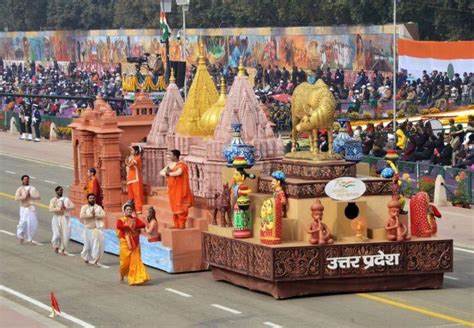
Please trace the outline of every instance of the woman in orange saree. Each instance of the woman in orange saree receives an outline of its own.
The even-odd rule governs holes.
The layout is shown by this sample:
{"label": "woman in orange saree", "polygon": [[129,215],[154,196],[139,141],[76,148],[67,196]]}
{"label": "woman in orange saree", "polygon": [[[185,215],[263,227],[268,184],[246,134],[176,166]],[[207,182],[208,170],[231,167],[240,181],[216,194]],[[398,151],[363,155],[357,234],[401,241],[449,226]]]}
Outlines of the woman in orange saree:
{"label": "woman in orange saree", "polygon": [[126,161],[127,175],[127,181],[128,199],[133,200],[135,208],[137,214],[142,214],[142,209],[144,194],[143,186],[142,165],[141,153],[142,151],[139,146],[131,146],[131,154],[127,157]]}
{"label": "woman in orange saree", "polygon": [[133,211],[132,205],[127,203],[123,206],[124,216],[117,220],[117,227],[120,246],[120,273],[121,281],[123,281],[125,276],[127,276],[129,285],[140,285],[151,279],[141,259],[141,254],[139,238],[140,236],[140,230],[146,227],[145,223],[132,215]]}

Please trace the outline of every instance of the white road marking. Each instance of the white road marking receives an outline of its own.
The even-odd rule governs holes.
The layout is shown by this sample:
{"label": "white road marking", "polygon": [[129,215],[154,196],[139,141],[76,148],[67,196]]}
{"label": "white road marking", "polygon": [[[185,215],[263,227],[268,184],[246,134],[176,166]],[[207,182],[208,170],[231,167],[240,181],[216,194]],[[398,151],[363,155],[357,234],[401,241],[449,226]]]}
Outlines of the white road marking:
{"label": "white road marking", "polygon": [[465,248],[457,247],[453,247],[454,250],[460,251],[472,254],[474,254],[474,250],[467,249]]}
{"label": "white road marking", "polygon": [[9,174],[16,175],[16,172],[6,170],[5,172]]}
{"label": "white road marking", "polygon": [[265,322],[262,324],[275,328],[283,328],[283,326],[278,325],[271,322]]}
{"label": "white road marking", "polygon": [[235,314],[240,314],[243,313],[234,309],[229,308],[218,304],[211,304],[212,307],[213,305],[213,307],[221,309]]}
{"label": "white road marking", "polygon": [[446,275],[444,275],[444,279],[445,278],[452,280],[459,280],[459,278],[454,277]]}
{"label": "white road marking", "polygon": [[[19,292],[9,288],[3,285],[0,285],[0,290],[4,291],[19,298],[32,304],[35,305],[40,308],[47,311],[48,313],[51,311],[51,307],[32,298]],[[92,325],[75,317],[64,312],[61,312],[61,316],[65,319],[75,323],[81,326],[82,327],[91,328],[96,327]]]}
{"label": "white road marking", "polygon": [[43,180],[44,182],[52,184],[58,184],[56,182],[48,180]]}
{"label": "white road marking", "polygon": [[71,166],[69,166],[58,164],[53,163],[45,161],[42,161],[34,159],[28,157],[13,155],[2,152],[0,152],[0,155],[18,159],[20,159],[32,162],[41,164],[46,165],[52,166],[59,167],[71,170],[73,170],[75,169]]}
{"label": "white road marking", "polygon": [[[12,236],[16,236],[16,234],[8,231],[2,230],[0,230],[0,233],[2,233]],[[33,240],[32,243],[36,244],[37,245],[42,246],[43,244]]]}
{"label": "white road marking", "polygon": [[97,266],[101,268],[107,269],[111,268],[109,266],[99,263],[97,263]]}
{"label": "white road marking", "polygon": [[164,289],[168,291],[184,297],[192,297],[192,295],[187,294],[177,290],[170,288],[166,288]]}

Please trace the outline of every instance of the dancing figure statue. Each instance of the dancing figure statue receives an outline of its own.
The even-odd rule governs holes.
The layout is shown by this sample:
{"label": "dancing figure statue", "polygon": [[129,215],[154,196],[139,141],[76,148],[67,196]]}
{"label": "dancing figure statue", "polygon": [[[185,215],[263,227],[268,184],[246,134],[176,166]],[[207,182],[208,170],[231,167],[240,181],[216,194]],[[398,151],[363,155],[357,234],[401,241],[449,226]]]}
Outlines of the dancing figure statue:
{"label": "dancing figure statue", "polygon": [[273,193],[273,197],[265,200],[261,208],[260,240],[264,244],[280,244],[282,239],[283,217],[285,213],[285,207],[287,203],[287,199],[284,191],[282,185],[285,181],[285,174],[281,171],[276,171],[272,173],[272,180],[271,184],[274,191]]}

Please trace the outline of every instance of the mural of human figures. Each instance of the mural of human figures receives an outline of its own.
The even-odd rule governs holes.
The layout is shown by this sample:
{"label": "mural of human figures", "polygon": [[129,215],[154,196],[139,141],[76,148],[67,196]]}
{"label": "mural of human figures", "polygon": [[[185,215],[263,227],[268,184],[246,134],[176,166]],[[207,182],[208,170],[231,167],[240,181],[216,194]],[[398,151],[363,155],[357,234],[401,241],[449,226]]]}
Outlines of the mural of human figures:
{"label": "mural of human figures", "polygon": [[[347,71],[372,70],[391,71],[393,63],[392,46],[392,35],[383,34],[382,26],[360,27],[334,28],[330,27],[320,28],[326,33],[322,34],[316,33],[318,28],[314,27],[315,33],[309,33],[309,28],[280,28],[271,30],[267,28],[237,29],[214,29],[208,30],[190,29],[186,31],[186,45],[185,56],[189,66],[196,63],[199,41],[204,43],[209,63],[226,67],[237,67],[241,56],[244,56],[244,66],[253,67],[259,64],[265,67],[276,66],[290,68],[294,66],[312,71],[317,67],[341,68]],[[161,44],[158,30],[102,30],[99,35],[97,31],[52,31],[30,32],[0,32],[0,59],[22,61],[20,60],[51,61],[56,60],[60,62],[75,61],[87,66],[99,64],[103,66],[126,63],[127,56],[138,57],[145,53],[160,54],[165,59],[165,45]],[[174,30],[170,42],[170,60],[183,60],[183,42],[175,36],[178,30]]]}

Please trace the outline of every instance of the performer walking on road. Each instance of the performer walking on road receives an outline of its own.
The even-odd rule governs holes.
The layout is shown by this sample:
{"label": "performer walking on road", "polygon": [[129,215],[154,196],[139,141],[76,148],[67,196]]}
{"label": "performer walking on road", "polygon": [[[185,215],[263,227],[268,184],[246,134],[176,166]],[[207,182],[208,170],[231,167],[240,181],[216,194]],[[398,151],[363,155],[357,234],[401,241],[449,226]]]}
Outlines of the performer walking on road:
{"label": "performer walking on road", "polygon": [[80,216],[81,221],[83,221],[85,228],[83,231],[84,246],[81,255],[87,265],[90,263],[99,266],[99,261],[103,255],[105,242],[102,230],[104,226],[103,220],[106,214],[102,207],[96,204],[96,196],[92,194],[87,195],[88,204],[81,207]]}
{"label": "performer walking on road", "polygon": [[129,285],[140,285],[151,279],[141,259],[140,238],[140,230],[146,227],[145,223],[133,215],[133,208],[130,203],[126,203],[123,207],[124,216],[118,219],[117,224],[118,235],[120,244],[120,277],[122,282],[127,275]]}
{"label": "performer walking on road", "polygon": [[37,191],[35,187],[29,185],[29,179],[30,179],[28,175],[24,175],[21,177],[22,185],[17,190],[15,194],[15,200],[20,201],[20,213],[19,211],[20,218],[19,223],[17,226],[17,238],[19,239],[19,243],[22,245],[25,239],[31,244],[33,244],[33,238],[37,231],[38,225],[38,221],[37,217],[36,208],[32,203],[33,200],[40,200],[40,195],[38,191]]}
{"label": "performer walking on road", "polygon": [[61,255],[66,255],[65,250],[69,242],[71,229],[69,219],[70,215],[69,211],[74,209],[74,205],[71,200],[67,197],[63,197],[63,188],[59,186],[55,188],[56,196],[51,199],[49,206],[49,211],[53,213],[52,222],[52,228],[53,236],[51,242],[55,252]]}

